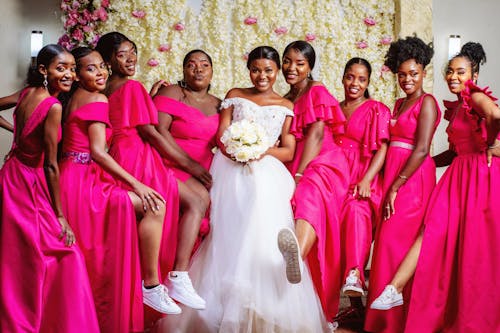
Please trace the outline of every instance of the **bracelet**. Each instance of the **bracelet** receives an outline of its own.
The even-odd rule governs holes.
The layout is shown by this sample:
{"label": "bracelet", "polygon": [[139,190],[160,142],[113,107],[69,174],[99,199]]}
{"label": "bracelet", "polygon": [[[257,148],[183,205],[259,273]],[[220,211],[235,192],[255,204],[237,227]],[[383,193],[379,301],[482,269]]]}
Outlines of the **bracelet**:
{"label": "bracelet", "polygon": [[500,140],[498,143],[491,145],[488,146],[488,149],[492,149],[496,148],[500,146]]}
{"label": "bracelet", "polygon": [[297,173],[299,172],[295,173],[295,177],[301,177],[304,175],[301,173]]}
{"label": "bracelet", "polygon": [[398,177],[403,180],[406,181],[408,180],[408,177],[401,174],[399,174]]}

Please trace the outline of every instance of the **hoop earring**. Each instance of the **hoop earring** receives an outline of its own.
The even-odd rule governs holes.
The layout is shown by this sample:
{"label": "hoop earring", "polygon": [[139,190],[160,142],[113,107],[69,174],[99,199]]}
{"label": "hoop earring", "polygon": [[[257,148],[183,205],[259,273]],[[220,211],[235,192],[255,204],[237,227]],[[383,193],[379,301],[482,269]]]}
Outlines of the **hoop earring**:
{"label": "hoop earring", "polygon": [[179,86],[184,89],[188,88],[187,87],[187,85],[185,81],[183,80],[179,80],[181,81],[178,81]]}
{"label": "hoop earring", "polygon": [[307,77],[309,80],[313,80],[313,78],[311,73],[310,71],[307,75]]}
{"label": "hoop earring", "polygon": [[44,78],[43,85],[45,89],[47,89],[48,83],[47,79],[47,75],[45,73]]}

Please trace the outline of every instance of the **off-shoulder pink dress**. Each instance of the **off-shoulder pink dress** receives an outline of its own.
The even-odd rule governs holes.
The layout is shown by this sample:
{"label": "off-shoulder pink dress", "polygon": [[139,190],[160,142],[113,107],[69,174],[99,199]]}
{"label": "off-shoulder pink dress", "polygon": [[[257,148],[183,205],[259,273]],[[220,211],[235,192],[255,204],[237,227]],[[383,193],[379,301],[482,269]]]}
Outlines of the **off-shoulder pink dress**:
{"label": "off-shoulder pink dress", "polygon": [[320,152],[308,165],[296,188],[292,201],[295,219],[302,219],[311,224],[317,234],[317,241],[311,250],[307,259],[315,287],[321,301],[326,318],[331,321],[338,311],[341,282],[340,273],[340,232],[339,225],[341,206],[347,193],[349,172],[342,149],[334,143],[334,137],[343,134],[345,118],[337,100],[332,96],[324,86],[317,85],[312,87],[295,102],[294,109],[294,117],[290,132],[296,137],[297,143],[296,153],[292,162],[287,166],[292,175],[296,174],[305,145],[305,140],[308,126],[317,121],[325,122],[323,140]]}
{"label": "off-shoulder pink dress", "polygon": [[[385,287],[391,280],[408,251],[418,236],[421,228],[426,207],[432,191],[436,182],[436,168],[433,160],[429,154],[422,163],[400,188],[395,201],[395,209],[396,213],[386,220],[381,221],[376,232],[374,250],[370,274],[369,289],[367,304],[371,304],[376,297],[381,294]],[[438,112],[434,126],[434,131],[440,120],[440,111],[437,102],[431,94],[423,94],[412,106],[397,118],[391,118],[390,131],[390,143],[386,158],[384,174],[384,196],[405,166],[415,146],[418,120],[424,98],[429,97],[435,101]],[[407,308],[407,304],[384,311],[371,309],[367,307],[365,323],[365,330],[369,332],[403,332]],[[412,285],[410,281],[403,290],[403,299],[409,299]],[[393,110],[398,110],[403,102],[403,99],[398,99]]]}
{"label": "off-shoulder pink dress", "polygon": [[[170,132],[176,142],[188,155],[209,171],[214,156],[212,149],[216,146],[215,137],[218,129],[219,121],[219,113],[208,116],[201,111],[193,107],[174,99],[163,96],[157,95],[153,100],[159,112],[163,112],[172,116],[172,122],[170,128]],[[172,169],[177,179],[184,182],[191,177],[191,175],[177,167],[176,164],[168,160],[164,159],[165,163]],[[209,223],[208,218],[204,218],[200,227],[200,237],[204,237],[209,231]]]}
{"label": "off-shoulder pink dress", "polygon": [[498,280],[500,273],[500,257],[498,252],[500,241],[500,158],[493,157],[491,168],[487,166],[486,152],[487,148],[485,120],[474,111],[470,105],[471,93],[481,91],[494,101],[496,100],[486,88],[481,89],[469,81],[461,95],[463,102],[445,102],[445,118],[450,122],[447,129],[451,149],[458,154],[443,175],[432,194],[424,220],[425,227],[421,251],[415,275],[405,332],[451,332],[455,333],[470,332],[500,332],[500,284]]}
{"label": "off-shoulder pink dress", "polygon": [[357,268],[360,273],[360,279],[364,284],[364,268],[367,262],[371,247],[373,231],[380,216],[380,206],[382,199],[382,178],[380,174],[376,175],[371,183],[371,196],[367,199],[362,199],[353,196],[355,187],[364,177],[372,161],[374,154],[384,142],[389,142],[389,120],[391,116],[390,110],[383,103],[373,100],[367,100],[354,111],[345,126],[345,134],[337,137],[335,141],[343,149],[350,172],[349,183],[349,191],[342,208],[340,223],[341,232],[342,252],[341,262],[344,281],[351,269]]}
{"label": "off-shoulder pink dress", "polygon": [[[48,97],[40,102],[27,121],[22,129],[17,128],[17,114],[14,110],[14,143],[5,163],[0,171],[0,205],[1,209],[0,240],[0,332],[49,332],[62,333],[78,331],[85,332],[99,332],[96,313],[83,256],[78,247],[78,239],[75,245],[68,248],[60,238],[61,226],[51,205],[51,199],[43,170],[44,152],[44,123],[49,110],[58,100],[53,97]],[[28,90],[24,90],[21,95],[19,101],[23,99]]]}
{"label": "off-shoulder pink dress", "polygon": [[171,169],[166,167],[160,154],[150,143],[142,139],[136,127],[143,125],[156,125],[158,121],[158,112],[150,96],[140,82],[133,80],[129,80],[109,96],[109,116],[113,131],[109,153],[123,168],[143,183],[159,192],[166,201],[166,216],[164,221],[162,242],[160,253],[160,272],[162,281],[168,272],[172,270],[176,253],[179,206],[179,198],[177,181]]}
{"label": "off-shoulder pink dress", "polygon": [[142,332],[144,328],[143,306],[141,284],[141,271],[137,233],[137,223],[133,205],[127,192],[98,164],[92,161],[90,154],[89,126],[96,122],[107,124],[107,139],[111,134],[108,113],[108,103],[94,102],[85,105],[71,113],[66,120],[63,129],[63,157],[60,163],[61,181],[61,198],[66,216],[70,222],[85,257],[100,326],[102,332]]}

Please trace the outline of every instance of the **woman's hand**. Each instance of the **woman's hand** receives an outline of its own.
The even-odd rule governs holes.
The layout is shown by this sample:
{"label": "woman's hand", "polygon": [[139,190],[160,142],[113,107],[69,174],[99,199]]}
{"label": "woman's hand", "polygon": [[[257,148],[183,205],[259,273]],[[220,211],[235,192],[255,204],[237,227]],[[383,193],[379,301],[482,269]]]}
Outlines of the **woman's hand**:
{"label": "woman's hand", "polygon": [[211,188],[212,184],[212,177],[210,173],[203,167],[199,164],[197,163],[193,165],[193,166],[190,170],[191,175],[200,181],[208,190]]}
{"label": "woman's hand", "polygon": [[161,202],[165,203],[164,198],[157,192],[151,188],[139,182],[133,187],[134,194],[135,192],[142,201],[144,211],[147,211],[149,209],[154,212],[160,209],[159,203]]}
{"label": "woman's hand", "polygon": [[391,216],[395,214],[395,202],[397,194],[397,190],[396,190],[391,187],[391,188],[387,194],[386,199],[385,199],[383,208],[384,214],[384,219],[386,220],[390,218]]}
{"label": "woman's hand", "polygon": [[160,80],[156,82],[155,82],[152,87],[150,91],[150,96],[153,97],[157,94],[160,88],[164,86],[168,86],[171,85],[170,83],[164,80]]}
{"label": "woman's hand", "polygon": [[487,163],[488,167],[490,167],[492,162],[492,158],[495,157],[500,157],[500,140],[496,139],[493,145],[488,148],[487,151]]}
{"label": "woman's hand", "polygon": [[76,239],[73,231],[69,225],[69,224],[64,216],[61,216],[57,218],[62,228],[61,232],[59,235],[59,240],[64,240],[65,245],[69,247],[73,245],[76,241]]}
{"label": "woman's hand", "polygon": [[370,182],[369,182],[364,179],[362,179],[354,188],[353,196],[356,197],[356,196],[359,198],[369,198],[371,195],[371,189]]}

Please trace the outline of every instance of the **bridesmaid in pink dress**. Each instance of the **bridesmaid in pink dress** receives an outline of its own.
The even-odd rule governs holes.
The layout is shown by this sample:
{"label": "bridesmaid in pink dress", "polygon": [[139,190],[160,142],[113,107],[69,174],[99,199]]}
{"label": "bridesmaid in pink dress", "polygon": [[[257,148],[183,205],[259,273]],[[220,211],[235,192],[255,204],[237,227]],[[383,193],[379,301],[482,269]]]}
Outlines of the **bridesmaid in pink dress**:
{"label": "bridesmaid in pink dress", "polygon": [[[168,296],[158,278],[158,260],[165,209],[164,200],[157,192],[141,183],[122,168],[106,151],[106,142],[111,135],[108,113],[108,104],[106,96],[100,93],[105,89],[108,75],[107,67],[98,52],[85,47],[80,47],[71,51],[75,58],[78,85],[72,94],[65,111],[66,115],[63,130],[63,151],[60,163],[61,175],[61,195],[63,203],[63,209],[71,222],[85,258],[90,279],[100,326],[102,332],[144,332],[143,302],[161,313],[179,313],[180,309]],[[129,186],[133,191],[127,191],[121,188],[113,176]],[[144,291],[140,283],[144,276]]]}
{"label": "bridesmaid in pink dress", "polygon": [[500,159],[491,155],[500,156],[500,141],[495,139],[500,128],[500,110],[495,103],[496,99],[487,89],[476,86],[480,65],[487,59],[481,44],[469,42],[464,45],[459,54],[450,60],[446,73],[446,78],[450,92],[457,94],[457,100],[453,102],[445,101],[445,118],[450,122],[447,129],[451,149],[435,157],[440,164],[445,165],[451,163],[434,190],[427,210],[420,255],[415,274],[410,302],[405,332],[425,333],[440,332],[500,332],[500,294],[497,279],[500,274],[500,259],[496,250],[500,241],[500,213],[498,202],[500,195]]}
{"label": "bridesmaid in pink dress", "polygon": [[347,120],[344,135],[337,137],[336,142],[343,150],[350,170],[349,191],[342,208],[340,224],[342,251],[341,261],[344,283],[342,291],[345,295],[350,296],[351,307],[339,314],[336,319],[342,327],[342,323],[362,325],[364,318],[364,310],[361,297],[364,293],[365,280],[364,271],[370,252],[373,231],[375,227],[375,222],[379,220],[379,214],[382,197],[382,178],[379,173],[384,163],[389,137],[389,128],[390,110],[382,103],[371,99],[368,90],[371,72],[371,65],[363,58],[353,58],[346,63],[342,81],[345,93],[345,100],[339,103]]}
{"label": "bridesmaid in pink dress", "polygon": [[340,147],[335,144],[334,138],[343,133],[345,118],[338,102],[320,82],[313,80],[310,72],[314,66],[315,58],[314,50],[310,44],[304,41],[297,41],[288,45],[284,50],[282,71],[291,88],[285,97],[294,103],[294,116],[290,132],[296,137],[297,146],[294,158],[287,166],[290,172],[294,175],[297,186],[292,202],[294,207],[296,239],[294,232],[288,229],[281,230],[278,237],[278,243],[287,263],[287,278],[292,283],[300,283],[302,259],[307,259],[315,287],[321,301],[327,320],[331,321],[337,314],[341,287],[340,270],[340,237],[339,222],[341,207],[347,193],[349,172],[345,158]]}
{"label": "bridesmaid in pink dress", "polygon": [[99,332],[96,314],[83,256],[75,243],[75,236],[64,215],[59,194],[59,171],[57,163],[57,143],[60,138],[61,105],[56,97],[62,92],[68,92],[75,77],[74,71],[75,63],[73,56],[59,45],[46,45],[38,54],[36,67],[32,68],[28,77],[28,87],[10,96],[0,99],[0,110],[16,106],[14,113],[14,138],[12,148],[0,172],[0,201],[1,205],[0,242],[0,332],[72,332],[76,330],[84,332]]}
{"label": "bridesmaid in pink dress", "polygon": [[[159,112],[157,130],[167,139],[175,141],[176,147],[180,152],[188,155],[206,169],[209,169],[214,155],[212,149],[216,146],[215,137],[218,128],[220,99],[208,93],[213,72],[211,58],[207,53],[201,50],[192,50],[185,55],[183,62],[183,80],[177,84],[165,86],[160,89],[153,100]],[[184,183],[203,204],[208,207],[210,202],[208,189],[199,180],[172,161],[165,159],[165,163],[172,168],[177,179]],[[197,246],[209,231],[209,225],[208,214],[206,213],[201,225]]]}
{"label": "bridesmaid in pink dress", "polygon": [[[207,207],[202,203],[193,199],[185,184],[178,183],[171,169],[164,165],[163,159],[173,159],[198,178],[206,187],[211,185],[211,177],[208,171],[188,156],[179,152],[170,141],[165,139],[155,127],[158,123],[158,112],[150,96],[140,82],[130,79],[135,73],[137,58],[137,50],[135,44],[122,34],[117,32],[110,32],[101,37],[96,47],[112,71],[106,90],[109,100],[109,114],[113,132],[109,151],[111,156],[128,172],[143,183],[157,190],[166,201],[166,211],[160,255],[160,275],[169,289],[169,295],[176,300],[194,309],[205,309],[205,301],[195,292],[187,271],[191,254],[198,235],[201,222]],[[179,200],[183,214],[181,219],[178,218],[179,208]],[[126,189],[132,190],[128,185],[122,184]]]}
{"label": "bridesmaid in pink dress", "polygon": [[[429,154],[431,141],[440,119],[440,110],[434,97],[424,92],[422,87],[425,74],[425,67],[432,59],[433,49],[415,36],[393,42],[388,50],[385,63],[397,77],[398,83],[407,96],[396,101],[390,124],[390,142],[384,172],[384,185],[385,201],[383,207],[384,219],[377,227],[369,284],[368,305],[381,293],[396,271],[401,262],[419,234],[428,200],[436,182],[435,164]],[[404,328],[406,313],[406,307],[399,307],[384,311],[369,308],[366,312],[365,330],[369,332],[401,332]],[[411,283],[403,292],[408,296],[411,291]]]}

